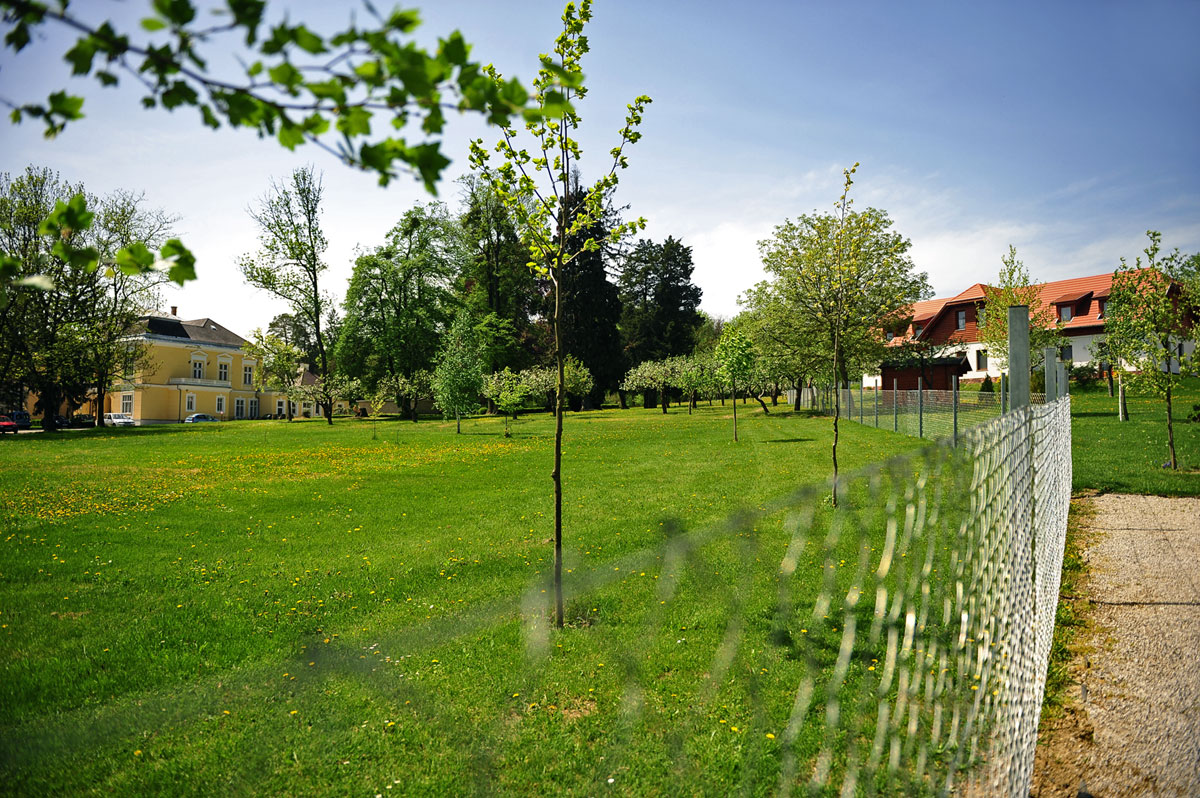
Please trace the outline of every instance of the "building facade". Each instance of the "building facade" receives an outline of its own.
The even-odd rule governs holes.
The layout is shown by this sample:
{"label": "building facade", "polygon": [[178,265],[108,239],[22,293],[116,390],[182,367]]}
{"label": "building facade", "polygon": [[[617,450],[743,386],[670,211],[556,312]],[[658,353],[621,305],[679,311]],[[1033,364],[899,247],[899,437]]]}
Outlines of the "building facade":
{"label": "building facade", "polygon": [[[867,385],[882,383],[882,388],[916,389],[918,376],[924,373],[925,387],[936,390],[950,389],[953,375],[967,381],[999,378],[1001,374],[996,355],[1002,360],[1006,353],[990,353],[979,337],[981,317],[989,287],[978,282],[956,296],[916,303],[911,310],[913,319],[905,331],[888,334],[888,345],[924,344],[930,356],[923,368],[914,365],[909,357],[903,362],[883,363],[880,375],[865,378]],[[1039,303],[1052,312],[1061,333],[1067,342],[1059,351],[1059,359],[1075,366],[1089,365],[1094,359],[1094,344],[1103,339],[1106,304],[1111,291],[1112,272],[1098,275],[1037,284]],[[1182,344],[1181,356],[1195,350],[1195,340]]]}
{"label": "building facade", "polygon": [[222,420],[251,419],[285,414],[285,394],[255,390],[254,378],[256,362],[243,351],[244,339],[211,319],[180,320],[172,307],[172,315],[143,317],[139,322],[139,330],[131,337],[146,347],[145,368],[130,379],[115,383],[106,395],[102,411],[127,413],[139,424],[179,423],[192,413],[205,413]]}

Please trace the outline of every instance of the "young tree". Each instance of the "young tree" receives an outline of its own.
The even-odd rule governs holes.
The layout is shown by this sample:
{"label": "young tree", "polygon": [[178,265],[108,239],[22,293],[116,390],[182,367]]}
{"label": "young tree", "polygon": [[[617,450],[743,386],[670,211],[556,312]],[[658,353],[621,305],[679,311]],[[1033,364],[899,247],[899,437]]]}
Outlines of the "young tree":
{"label": "young tree", "polygon": [[1008,253],[1002,257],[1002,264],[996,283],[985,291],[986,299],[980,310],[979,333],[980,341],[986,344],[989,357],[1002,368],[1007,367],[1008,339],[1008,307],[1025,304],[1029,309],[1029,331],[1031,367],[1041,363],[1045,347],[1061,347],[1064,343],[1060,324],[1052,307],[1041,302],[1039,288],[1018,256],[1015,247],[1010,244]]}
{"label": "young tree", "polygon": [[[331,299],[320,287],[320,276],[328,268],[321,258],[328,244],[320,226],[321,202],[323,189],[320,177],[310,165],[294,170],[289,182],[273,181],[271,189],[249,213],[260,228],[260,246],[257,254],[243,256],[239,265],[248,283],[289,303],[293,311],[313,333],[319,361],[309,365],[322,377],[330,374],[326,340],[322,327],[332,303]],[[332,404],[321,404],[328,425],[332,425]]]}
{"label": "young tree", "polygon": [[729,386],[733,400],[733,440],[738,442],[737,423],[737,392],[739,385],[745,386],[752,376],[755,366],[755,355],[752,343],[749,338],[735,328],[727,328],[718,343],[714,355],[717,366],[717,374],[722,383]]}
{"label": "young tree", "polygon": [[289,391],[289,397],[297,402],[311,402],[317,406],[330,408],[326,418],[331,425],[332,408],[336,402],[343,401],[352,406],[363,396],[365,392],[360,381],[340,374],[317,376],[313,383],[294,385]]}
{"label": "young tree", "polygon": [[251,338],[243,347],[243,351],[254,360],[253,378],[256,390],[282,393],[290,397],[284,402],[286,417],[290,423],[293,416],[290,398],[300,376],[301,351],[294,345],[269,332],[264,334],[261,329],[255,329],[251,334]]}
{"label": "young tree", "polygon": [[446,418],[453,416],[456,420],[456,432],[461,434],[461,416],[478,410],[482,384],[482,361],[479,344],[469,312],[465,309],[460,309],[443,340],[443,347],[433,374],[432,387],[435,402]]}
{"label": "young tree", "polygon": [[1172,413],[1173,394],[1182,377],[1198,370],[1200,363],[1195,347],[1189,352],[1185,344],[1194,334],[1200,315],[1200,254],[1186,257],[1176,249],[1161,255],[1161,234],[1157,231],[1148,231],[1149,244],[1145,250],[1145,263],[1139,255],[1131,267],[1123,257],[1120,266],[1115,273],[1105,312],[1105,340],[1115,363],[1131,366],[1139,372],[1135,378],[1165,399],[1168,459],[1166,466],[1172,469],[1178,468]]}
{"label": "young tree", "polygon": [[[797,332],[812,339],[826,353],[821,369],[836,385],[846,384],[851,375],[875,369],[885,355],[881,328],[907,307],[931,294],[925,273],[916,273],[907,253],[912,242],[890,229],[892,223],[885,212],[871,208],[855,212],[849,194],[858,164],[844,172],[844,186],[833,213],[805,215],[776,227],[774,237],[759,243],[765,269],[776,278],[780,295],[797,317]],[[832,452],[835,505],[840,402],[835,402]]]}
{"label": "young tree", "polygon": [[483,393],[496,407],[505,419],[505,428],[504,437],[511,437],[509,426],[509,416],[515,418],[517,412],[522,406],[529,393],[529,389],[521,379],[521,375],[506,367],[503,371],[495,372],[486,376],[483,382]]}
{"label": "young tree", "polygon": [[[577,6],[570,2],[563,12],[563,31],[553,48],[561,63],[556,66],[545,60],[534,85],[534,102],[540,109],[540,119],[525,126],[533,145],[527,149],[517,145],[517,130],[502,124],[503,138],[495,148],[504,162],[498,167],[490,165],[490,155],[479,140],[471,143],[471,165],[493,186],[509,210],[528,249],[536,271],[551,281],[554,303],[552,320],[557,371],[554,464],[551,476],[554,485],[555,551],[554,579],[556,627],[562,627],[564,619],[562,584],[562,434],[566,355],[561,326],[564,315],[561,287],[567,270],[582,253],[596,250],[601,243],[589,237],[573,247],[575,236],[603,218],[605,197],[618,185],[617,171],[628,166],[623,148],[641,138],[637,128],[649,98],[642,96],[630,104],[618,145],[611,152],[613,160],[609,171],[587,190],[571,191],[571,174],[583,152],[574,136],[581,119],[570,103],[586,96],[580,61],[589,46],[582,30],[591,16],[591,0],[584,0]],[[613,243],[644,226],[644,219],[611,227],[606,238]]]}

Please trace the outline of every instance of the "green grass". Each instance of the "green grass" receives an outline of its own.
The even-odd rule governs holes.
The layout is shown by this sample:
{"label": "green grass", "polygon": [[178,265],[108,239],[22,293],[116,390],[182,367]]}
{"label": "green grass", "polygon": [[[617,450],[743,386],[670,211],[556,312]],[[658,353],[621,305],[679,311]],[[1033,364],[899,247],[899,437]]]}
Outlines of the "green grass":
{"label": "green grass", "polygon": [[1200,423],[1185,420],[1200,401],[1200,379],[1186,379],[1173,400],[1173,416],[1177,457],[1179,469],[1174,471],[1161,467],[1168,459],[1165,399],[1126,392],[1130,421],[1120,422],[1117,417],[1117,399],[1108,396],[1106,384],[1098,383],[1086,388],[1072,387],[1073,488],[1076,493],[1090,491],[1179,496],[1200,496]]}
{"label": "green grass", "polygon": [[[738,651],[722,681],[712,672],[734,601],[751,621],[745,640],[768,640],[774,584],[769,578],[789,542],[780,513],[672,561],[660,546],[671,534],[708,525],[828,476],[830,420],[760,412],[748,404],[734,445],[728,407],[702,407],[696,415],[639,410],[570,414],[563,470],[569,628],[550,631],[539,587],[550,573],[552,425],[548,417],[523,418],[507,441],[497,419],[472,420],[455,436],[452,423],[264,422],[76,432],[0,440],[0,771],[7,792],[106,793],[299,794],[516,792],[594,792],[609,781],[625,793],[728,792],[747,780],[770,786],[781,733],[800,677],[814,662],[828,669],[839,645],[838,616],[784,631],[804,642]],[[845,472],[919,446],[921,441],[844,423],[840,456]],[[855,689],[874,661],[857,648],[841,694],[847,717],[867,692]],[[854,564],[861,538],[844,535],[841,565]],[[825,574],[819,539],[803,567]],[[814,751],[822,740],[801,738],[800,746]]]}

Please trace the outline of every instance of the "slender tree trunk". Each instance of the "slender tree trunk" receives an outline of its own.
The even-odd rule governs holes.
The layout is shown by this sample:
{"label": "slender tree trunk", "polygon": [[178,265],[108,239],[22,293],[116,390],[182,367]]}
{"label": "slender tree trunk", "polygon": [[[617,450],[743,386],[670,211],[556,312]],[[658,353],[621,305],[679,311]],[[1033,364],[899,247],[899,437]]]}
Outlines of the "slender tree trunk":
{"label": "slender tree trunk", "polygon": [[461,434],[461,419],[459,413],[456,411],[455,415],[456,419],[456,434]]}
{"label": "slender tree trunk", "polygon": [[770,410],[767,405],[764,401],[761,394],[756,394],[755,397],[763,409],[765,414],[770,415]]}
{"label": "slender tree trunk", "polygon": [[624,390],[618,389],[619,407],[623,410],[628,409],[626,394]]}
{"label": "slender tree trunk", "polygon": [[1114,396],[1114,389],[1113,368],[1112,364],[1108,364],[1107,375],[1108,395],[1110,398]]}
{"label": "slender tree trunk", "polygon": [[801,394],[803,381],[797,382],[796,380],[792,380],[792,384],[794,393],[792,412],[798,412],[801,408]]}
{"label": "slender tree trunk", "polygon": [[554,522],[555,534],[554,565],[555,623],[558,628],[562,628],[564,624],[564,607],[562,581],[562,487],[561,476],[562,440],[565,382],[565,367],[560,334],[560,317],[561,299],[558,281],[562,275],[557,270],[554,276],[555,304],[554,327],[557,382],[555,405],[556,426],[555,431],[554,464],[552,475],[554,486]]}
{"label": "slender tree trunk", "polygon": [[734,441],[738,443],[737,416],[736,391],[736,384],[732,385],[733,394],[733,398],[732,402],[733,406],[733,421]]}
{"label": "slender tree trunk", "polygon": [[327,424],[331,426],[333,425],[332,417],[333,413],[333,402],[327,402],[322,404],[322,407]]}
{"label": "slender tree trunk", "polygon": [[669,402],[669,395],[667,386],[663,385],[660,389],[659,395],[662,413],[667,415]]}
{"label": "slender tree trunk", "polygon": [[1118,374],[1118,415],[1119,421],[1128,421],[1129,417],[1126,399],[1126,392],[1123,380],[1123,375]]}
{"label": "slender tree trunk", "polygon": [[1166,406],[1169,459],[1169,467],[1173,470],[1177,470],[1177,463],[1172,414],[1172,387],[1168,380],[1166,391]]}

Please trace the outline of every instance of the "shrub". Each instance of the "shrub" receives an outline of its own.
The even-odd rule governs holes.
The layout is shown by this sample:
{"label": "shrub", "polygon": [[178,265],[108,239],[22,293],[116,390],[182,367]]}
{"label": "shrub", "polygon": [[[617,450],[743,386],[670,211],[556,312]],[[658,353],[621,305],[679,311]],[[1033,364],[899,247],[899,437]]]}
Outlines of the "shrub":
{"label": "shrub", "polygon": [[1081,386],[1087,386],[1092,384],[1099,380],[1101,375],[1097,366],[1093,364],[1085,364],[1087,365],[1072,366],[1069,371],[1069,379]]}
{"label": "shrub", "polygon": [[985,375],[985,376],[978,390],[982,393],[994,393],[995,389],[990,375]]}

